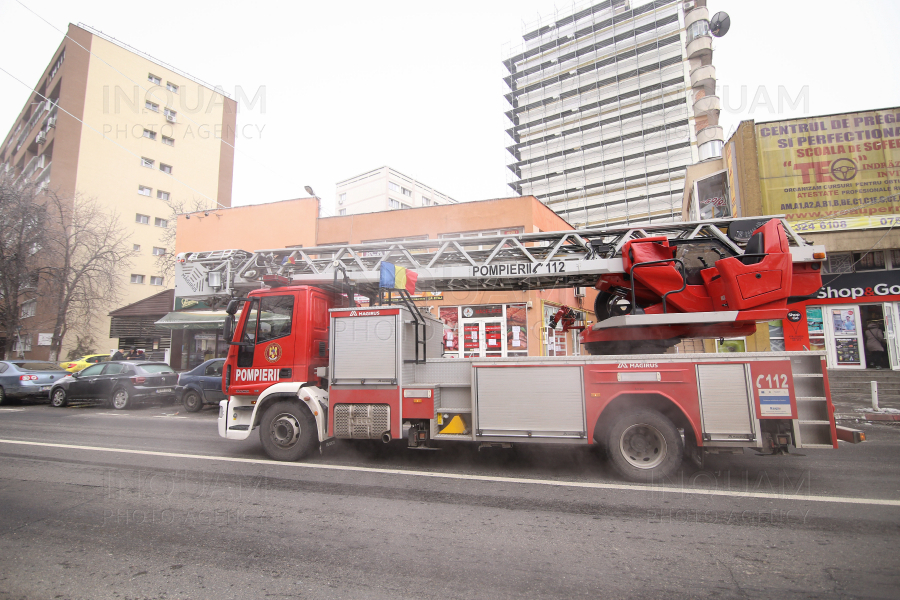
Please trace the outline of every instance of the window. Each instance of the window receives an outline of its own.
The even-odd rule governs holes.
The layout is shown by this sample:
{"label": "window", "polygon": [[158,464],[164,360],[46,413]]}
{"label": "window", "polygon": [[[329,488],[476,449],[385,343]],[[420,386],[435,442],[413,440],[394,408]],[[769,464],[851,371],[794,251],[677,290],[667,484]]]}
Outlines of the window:
{"label": "window", "polygon": [[157,190],[157,198],[162,200],[167,201],[169,200],[170,196],[169,192],[164,191],[160,190]]}
{"label": "window", "polygon": [[159,105],[150,101],[145,101],[145,108],[155,112],[159,112]]}
{"label": "window", "polygon": [[399,209],[400,207],[400,202],[396,200],[392,199],[389,199],[389,205],[390,209]]}
{"label": "window", "polygon": [[853,273],[852,256],[850,253],[828,253],[828,260],[826,264],[826,272],[834,274],[839,273]]}
{"label": "window", "polygon": [[153,168],[155,163],[155,160],[144,157],[142,157],[141,160],[141,166],[149,168]]}
{"label": "window", "polygon": [[205,374],[207,376],[221,377],[224,365],[224,361],[217,361],[210,364],[206,367]]}
{"label": "window", "polygon": [[258,341],[260,343],[289,335],[291,331],[291,324],[294,302],[294,296],[275,296],[273,297],[263,297],[260,302],[260,313]]}
{"label": "window", "polygon": [[105,364],[95,364],[97,365],[92,365],[84,369],[80,372],[80,377],[84,377],[97,376],[101,374],[103,370],[107,365]]}
{"label": "window", "polygon": [[26,352],[31,350],[32,344],[30,335],[24,335],[21,339],[17,339],[14,345],[13,351],[17,352]]}
{"label": "window", "polygon": [[144,282],[144,275],[134,274],[132,274],[130,280],[131,284],[143,284]]}
{"label": "window", "polygon": [[[149,222],[149,218],[151,218],[147,215],[140,214],[136,214],[136,222],[142,224],[148,224]],[[139,245],[138,248],[136,249],[139,249]]]}
{"label": "window", "polygon": [[341,193],[339,196],[339,204],[343,204],[346,200],[347,193]]}
{"label": "window", "polygon": [[160,218],[155,218],[154,225],[158,227],[165,228],[167,228],[167,220]]}
{"label": "window", "polygon": [[900,250],[894,249],[890,251],[891,253],[892,269],[900,269]]}
{"label": "window", "polygon": [[401,203],[401,209],[409,209],[412,207],[404,203]]}
{"label": "window", "polygon": [[147,129],[143,129],[143,137],[153,140],[156,140],[156,136],[157,136],[156,132]]}
{"label": "window", "polygon": [[141,248],[141,245],[139,244],[133,244],[133,252],[140,252]]}
{"label": "window", "polygon": [[422,205],[425,206],[429,206],[431,205],[431,201],[430,199],[426,197],[422,197]]}
{"label": "window", "polygon": [[166,249],[161,247],[153,247],[152,253],[154,256],[158,256],[163,255],[166,253]]}
{"label": "window", "polygon": [[339,212],[339,216],[345,216],[347,213],[347,209],[340,209]]}
{"label": "window", "polygon": [[166,87],[167,90],[174,93],[178,93],[179,86],[176,85],[170,82],[167,82]]}
{"label": "window", "polygon": [[157,76],[152,74],[148,74],[148,81],[154,84],[155,85],[161,85],[161,81],[160,77]]}
{"label": "window", "polygon": [[388,184],[389,190],[396,192],[400,192],[401,191],[401,187],[393,182],[389,182]]}
{"label": "window", "polygon": [[172,110],[168,108],[164,108],[164,113],[167,119],[173,122],[174,122],[177,116],[177,112]]}
{"label": "window", "polygon": [[152,191],[152,188],[146,186],[140,185],[139,186],[139,194],[142,195],[146,196],[150,196]]}
{"label": "window", "polygon": [[172,174],[172,167],[169,165],[162,163],[160,163],[159,169],[164,172],[168,174]]}
{"label": "window", "polygon": [[855,252],[852,254],[855,265],[855,271],[859,272],[860,271],[883,270],[885,268],[883,251],[870,251],[866,252]]}
{"label": "window", "polygon": [[163,281],[163,277],[159,276],[151,276],[150,280],[150,284],[156,286],[160,286],[164,285]]}
{"label": "window", "polygon": [[401,187],[401,193],[406,196],[408,197],[412,197],[412,191],[404,187]]}
{"label": "window", "polygon": [[162,136],[162,143],[166,145],[173,146],[175,141],[172,137]]}
{"label": "window", "polygon": [[33,317],[35,315],[37,302],[36,300],[31,300],[26,302],[23,302],[20,308],[20,317],[23,318]]}

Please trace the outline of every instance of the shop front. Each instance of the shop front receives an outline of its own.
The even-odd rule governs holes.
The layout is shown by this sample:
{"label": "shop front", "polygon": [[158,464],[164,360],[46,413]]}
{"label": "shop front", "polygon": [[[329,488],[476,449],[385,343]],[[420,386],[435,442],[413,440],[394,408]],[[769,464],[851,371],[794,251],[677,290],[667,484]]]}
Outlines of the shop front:
{"label": "shop front", "polygon": [[494,358],[528,356],[527,306],[525,303],[515,304],[495,304],[460,306],[439,306],[439,316],[444,324],[444,335],[443,339],[444,357],[453,358]]}
{"label": "shop front", "polygon": [[[823,275],[823,287],[817,298],[791,305],[788,318],[780,323],[785,350],[821,350],[826,352],[828,367],[836,369],[900,369],[900,347],[897,329],[900,318],[900,270],[882,270],[878,271]],[[770,336],[773,329],[770,323]]]}

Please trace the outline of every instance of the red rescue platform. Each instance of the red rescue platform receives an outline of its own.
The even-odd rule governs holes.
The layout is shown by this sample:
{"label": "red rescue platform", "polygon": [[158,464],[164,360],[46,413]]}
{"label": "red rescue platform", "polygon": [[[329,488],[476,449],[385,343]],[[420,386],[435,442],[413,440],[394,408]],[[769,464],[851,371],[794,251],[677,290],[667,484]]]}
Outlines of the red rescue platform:
{"label": "red rescue platform", "polygon": [[758,322],[786,318],[788,299],[814,295],[822,285],[819,262],[794,264],[785,231],[779,219],[772,219],[753,232],[743,254],[729,256],[724,249],[707,241],[671,240],[665,237],[649,237],[631,240],[622,245],[623,274],[602,275],[595,287],[600,291],[594,306],[598,322],[581,334],[581,340],[590,354],[610,354],[660,352],[686,338],[708,338],[745,336],[753,333]]}

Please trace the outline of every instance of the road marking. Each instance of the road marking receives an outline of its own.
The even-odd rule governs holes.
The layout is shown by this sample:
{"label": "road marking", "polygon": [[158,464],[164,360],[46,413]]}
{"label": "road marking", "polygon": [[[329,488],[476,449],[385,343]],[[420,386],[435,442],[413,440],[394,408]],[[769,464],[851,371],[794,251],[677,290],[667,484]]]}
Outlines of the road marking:
{"label": "road marking", "polygon": [[0,408],[0,412],[23,412],[26,410],[23,408]]}
{"label": "road marking", "polygon": [[314,464],[233,457],[223,457],[167,452],[27,441],[0,439],[0,443],[18,445],[152,456],[263,465],[270,467],[277,467],[281,466],[289,468],[357,472],[392,475],[501,483],[511,483],[592,489],[616,490],[695,495],[766,499],[789,499],[812,502],[900,507],[900,500],[842,497],[808,496],[759,492],[744,492],[729,490],[690,490],[649,485],[562,481],[508,477],[442,473],[380,468]]}
{"label": "road marking", "polygon": [[100,413],[96,413],[97,415],[112,416],[131,416],[127,413],[121,412],[107,413],[109,412],[102,412]]}
{"label": "road marking", "polygon": [[186,419],[190,417],[185,416],[177,416],[177,414],[164,414],[162,415],[153,415],[153,418],[171,418]]}

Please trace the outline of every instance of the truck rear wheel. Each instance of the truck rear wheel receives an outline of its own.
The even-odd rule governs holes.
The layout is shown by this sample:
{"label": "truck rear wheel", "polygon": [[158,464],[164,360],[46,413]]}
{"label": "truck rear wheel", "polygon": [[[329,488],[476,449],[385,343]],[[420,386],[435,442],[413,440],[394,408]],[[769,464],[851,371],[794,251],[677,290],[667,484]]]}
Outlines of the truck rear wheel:
{"label": "truck rear wheel", "polygon": [[265,410],[260,425],[260,440],[267,455],[274,460],[285,461],[295,461],[307,456],[313,451],[318,440],[315,420],[308,410],[291,401],[280,401],[274,403]]}
{"label": "truck rear wheel", "polygon": [[657,481],[673,474],[682,462],[684,447],[682,439],[677,429],[671,421],[658,411],[650,409],[638,409],[619,415],[610,426],[606,439],[606,447],[609,458],[615,470],[628,480],[640,482],[648,482]]}

